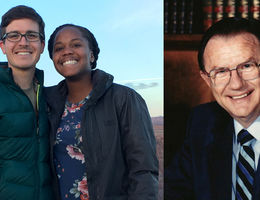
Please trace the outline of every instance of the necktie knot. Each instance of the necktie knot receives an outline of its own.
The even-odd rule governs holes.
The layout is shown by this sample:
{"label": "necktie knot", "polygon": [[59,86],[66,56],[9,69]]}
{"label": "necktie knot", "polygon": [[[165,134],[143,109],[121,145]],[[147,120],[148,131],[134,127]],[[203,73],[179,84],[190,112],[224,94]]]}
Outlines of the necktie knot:
{"label": "necktie knot", "polygon": [[248,142],[254,139],[254,138],[247,130],[243,129],[238,133],[237,139],[238,143],[241,143],[239,144],[243,145]]}

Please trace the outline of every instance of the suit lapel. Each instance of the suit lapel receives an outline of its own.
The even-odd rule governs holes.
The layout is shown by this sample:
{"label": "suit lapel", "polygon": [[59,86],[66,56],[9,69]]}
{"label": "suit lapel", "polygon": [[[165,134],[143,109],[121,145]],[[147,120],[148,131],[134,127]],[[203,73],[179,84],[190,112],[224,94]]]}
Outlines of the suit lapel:
{"label": "suit lapel", "polygon": [[260,164],[258,159],[258,163],[257,170],[255,175],[254,188],[254,192],[253,199],[256,200],[260,199]]}
{"label": "suit lapel", "polygon": [[211,145],[208,146],[209,166],[209,173],[211,186],[212,196],[213,199],[231,199],[232,183],[232,163],[233,141],[233,136],[234,130],[233,119],[229,115],[225,115],[225,117],[216,118],[222,120],[218,120],[212,130],[212,136],[213,136]]}

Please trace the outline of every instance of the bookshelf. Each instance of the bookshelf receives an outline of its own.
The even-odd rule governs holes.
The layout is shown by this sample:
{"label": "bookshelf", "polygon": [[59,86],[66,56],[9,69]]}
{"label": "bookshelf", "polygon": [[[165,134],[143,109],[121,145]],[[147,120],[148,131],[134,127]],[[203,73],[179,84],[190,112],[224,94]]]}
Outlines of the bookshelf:
{"label": "bookshelf", "polygon": [[164,50],[181,50],[185,51],[190,50],[197,50],[199,46],[200,41],[202,37],[202,34],[165,34],[164,37]]}
{"label": "bookshelf", "polygon": [[184,139],[186,130],[186,125],[191,108],[199,104],[209,102],[214,100],[210,90],[199,75],[199,67],[197,61],[197,49],[202,35],[196,34],[194,35],[165,35],[164,42],[164,104],[164,127],[165,133],[164,148],[165,146],[164,160],[165,166],[169,165],[176,151],[180,149]]}
{"label": "bookshelf", "polygon": [[180,148],[185,136],[186,126],[187,121],[191,108],[201,103],[204,103],[212,100],[213,98],[210,91],[199,75],[199,68],[197,62],[197,51],[202,35],[198,33],[196,34],[164,34],[164,106],[165,110],[164,113],[164,132],[165,136],[164,145],[165,150],[164,155],[164,165],[167,167],[170,163],[174,155]]}
{"label": "bookshelf", "polygon": [[202,34],[214,23],[225,17],[236,17],[251,18],[260,19],[260,0],[164,0],[164,34]]}
{"label": "bookshelf", "polygon": [[167,34],[188,34],[195,33],[199,34],[203,33],[202,28],[203,30],[203,26],[201,22],[203,21],[202,9],[201,0],[164,0],[164,33]]}

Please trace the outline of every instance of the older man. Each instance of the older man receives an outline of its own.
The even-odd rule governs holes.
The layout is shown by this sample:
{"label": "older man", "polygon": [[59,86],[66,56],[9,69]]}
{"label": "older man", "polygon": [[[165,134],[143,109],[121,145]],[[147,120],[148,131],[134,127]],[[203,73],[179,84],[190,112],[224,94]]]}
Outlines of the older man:
{"label": "older man", "polygon": [[254,20],[227,18],[216,23],[205,33],[200,46],[198,58],[201,76],[210,88],[217,102],[201,105],[195,108],[191,114],[187,129],[187,136],[181,152],[175,158],[171,169],[166,170],[166,175],[165,193],[166,199],[188,199],[209,200],[216,199],[220,200],[229,199],[260,199],[260,174],[258,162],[260,150],[260,80],[259,76],[260,72],[259,68],[260,60],[260,21]]}

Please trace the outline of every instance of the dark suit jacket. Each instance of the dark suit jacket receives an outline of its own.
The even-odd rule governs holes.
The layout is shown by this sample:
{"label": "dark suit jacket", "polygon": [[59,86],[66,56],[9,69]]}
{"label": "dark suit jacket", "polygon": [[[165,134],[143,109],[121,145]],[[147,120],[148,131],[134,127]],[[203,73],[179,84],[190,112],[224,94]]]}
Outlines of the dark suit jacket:
{"label": "dark suit jacket", "polygon": [[[165,200],[179,200],[183,199],[192,200],[231,200],[232,184],[232,150],[234,129],[233,118],[221,107],[215,102],[197,106],[192,112],[188,123],[187,134],[182,150],[177,154],[169,168],[165,170]],[[252,199],[260,199],[260,174],[259,165],[256,173],[254,194]]]}

